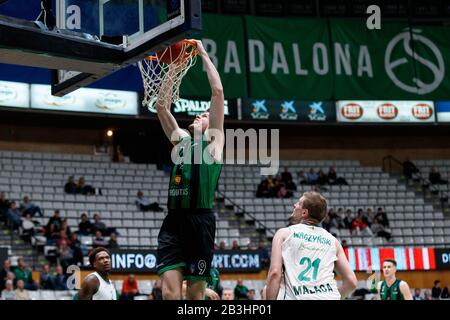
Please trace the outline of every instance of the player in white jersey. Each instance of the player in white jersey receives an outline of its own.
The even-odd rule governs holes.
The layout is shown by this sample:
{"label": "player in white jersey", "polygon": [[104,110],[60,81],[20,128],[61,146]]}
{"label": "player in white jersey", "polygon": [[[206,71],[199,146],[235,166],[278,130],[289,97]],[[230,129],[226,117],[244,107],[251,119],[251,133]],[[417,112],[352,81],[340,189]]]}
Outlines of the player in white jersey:
{"label": "player in white jersey", "polygon": [[[345,297],[355,289],[357,284],[357,279],[345,255],[343,248],[337,239],[319,225],[327,214],[327,206],[326,199],[317,192],[306,192],[294,206],[294,210],[290,218],[293,224],[288,227],[279,229],[273,238],[270,270],[268,274],[266,294],[268,300],[337,300]],[[343,285],[338,289],[334,275],[335,270],[342,277]]]}
{"label": "player in white jersey", "polygon": [[96,271],[90,274],[84,279],[78,294],[78,300],[117,300],[117,294],[114,286],[112,282],[109,278],[109,273],[111,266],[111,257],[110,253],[106,248],[98,247],[89,254],[89,261]]}

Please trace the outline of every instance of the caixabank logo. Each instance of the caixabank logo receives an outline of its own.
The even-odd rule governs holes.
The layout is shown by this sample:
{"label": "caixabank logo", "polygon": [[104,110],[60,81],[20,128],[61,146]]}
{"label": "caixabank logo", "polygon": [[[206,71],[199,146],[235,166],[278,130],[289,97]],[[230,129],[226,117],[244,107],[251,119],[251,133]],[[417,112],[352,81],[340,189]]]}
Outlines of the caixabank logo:
{"label": "caixabank logo", "polygon": [[313,102],[309,104],[309,112],[308,117],[310,121],[318,121],[320,122],[325,121],[327,120],[327,116],[324,110],[323,106],[323,102]]}
{"label": "caixabank logo", "polygon": [[266,100],[256,100],[250,104],[252,109],[251,115],[252,119],[259,120],[268,120],[270,116],[270,115],[266,106]]}
{"label": "caixabank logo", "polygon": [[279,115],[281,120],[296,121],[298,118],[298,114],[294,104],[296,102],[294,101],[283,101],[281,104],[281,112]]}

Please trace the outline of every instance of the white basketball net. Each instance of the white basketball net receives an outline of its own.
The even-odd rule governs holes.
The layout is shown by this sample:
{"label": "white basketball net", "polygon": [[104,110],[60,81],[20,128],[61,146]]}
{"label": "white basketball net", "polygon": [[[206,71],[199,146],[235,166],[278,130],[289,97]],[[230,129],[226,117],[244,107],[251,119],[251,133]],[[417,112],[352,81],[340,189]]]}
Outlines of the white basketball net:
{"label": "white basketball net", "polygon": [[[176,102],[179,98],[179,88],[183,78],[191,67],[195,64],[197,56],[197,50],[195,46],[195,42],[188,40],[183,40],[181,50],[178,57],[172,57],[172,51],[167,47],[160,56],[161,57],[171,58],[168,60],[175,62],[168,64],[159,60],[157,56],[151,56],[139,62],[138,65],[142,76],[144,88],[144,98],[142,102],[142,106],[147,106],[152,100],[158,97],[164,101],[171,100],[169,101]],[[167,85],[171,86],[172,90],[168,89]]]}

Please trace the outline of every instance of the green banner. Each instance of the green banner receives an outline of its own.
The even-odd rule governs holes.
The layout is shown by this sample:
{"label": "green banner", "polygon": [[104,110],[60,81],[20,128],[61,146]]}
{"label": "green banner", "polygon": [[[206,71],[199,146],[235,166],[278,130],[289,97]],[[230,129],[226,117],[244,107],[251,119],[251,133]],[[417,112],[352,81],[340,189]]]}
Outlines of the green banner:
{"label": "green banner", "polygon": [[[365,19],[285,19],[248,16],[240,17],[204,15],[204,31],[197,38],[202,39],[212,60],[216,64],[221,75],[226,98],[249,97],[256,99],[325,100],[448,100],[450,89],[450,60],[450,27],[410,26],[405,23],[382,22],[381,29],[368,30]],[[187,75],[182,84],[182,95],[210,97],[210,90],[202,62],[198,61],[196,65]]]}
{"label": "green banner", "polygon": [[316,19],[312,20],[306,19],[280,19],[248,16],[246,18],[248,42],[248,55],[250,80],[249,97],[262,99],[266,98],[277,99],[301,99],[305,100],[322,99],[326,100],[332,97],[333,91],[333,75],[331,71],[332,65],[330,59],[328,29],[326,20]]}
{"label": "green banner", "polygon": [[449,76],[445,77],[445,66],[450,66],[450,39],[445,34],[450,32],[450,28],[422,27],[410,27],[406,24],[383,23],[381,30],[368,30],[362,21],[356,21],[330,20],[331,37],[333,42],[335,73],[335,99],[399,99],[435,99],[447,96],[450,88],[450,81]]}
{"label": "green banner", "polygon": [[[243,17],[235,17],[205,14],[202,18],[203,28],[203,32],[195,37],[202,40],[206,50],[219,72],[224,88],[224,93],[227,98],[247,97],[247,81],[245,57],[244,26],[244,22]],[[197,96],[210,97],[210,88],[206,73],[203,69],[203,63],[198,57],[196,65],[192,67],[182,82],[180,90],[182,96]]]}

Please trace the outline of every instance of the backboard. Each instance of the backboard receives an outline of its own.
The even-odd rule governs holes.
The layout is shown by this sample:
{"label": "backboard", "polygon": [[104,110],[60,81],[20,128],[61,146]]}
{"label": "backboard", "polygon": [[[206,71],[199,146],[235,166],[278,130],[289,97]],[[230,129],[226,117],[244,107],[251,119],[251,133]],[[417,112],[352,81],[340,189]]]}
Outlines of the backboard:
{"label": "backboard", "polygon": [[47,30],[33,22],[4,16],[0,16],[0,62],[48,68],[53,69],[52,94],[61,96],[88,85],[116,71],[142,60],[147,56],[183,39],[191,37],[201,30],[201,0],[56,0],[52,9],[56,17],[56,28]]}

